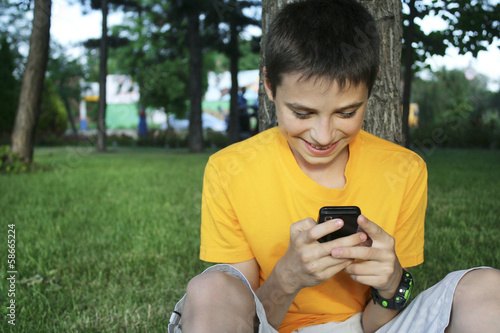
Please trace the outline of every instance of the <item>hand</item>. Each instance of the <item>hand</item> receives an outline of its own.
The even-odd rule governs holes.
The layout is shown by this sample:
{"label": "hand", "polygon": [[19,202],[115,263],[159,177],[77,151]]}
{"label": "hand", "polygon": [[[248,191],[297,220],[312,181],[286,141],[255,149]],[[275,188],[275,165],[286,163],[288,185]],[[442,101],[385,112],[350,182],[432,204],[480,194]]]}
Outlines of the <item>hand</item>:
{"label": "hand", "polygon": [[365,233],[360,233],[321,244],[317,240],[322,237],[343,227],[343,221],[339,219],[332,220],[318,225],[311,217],[297,222],[292,225],[290,231],[290,240],[288,249],[284,256],[280,259],[276,265],[275,270],[279,277],[283,289],[290,293],[295,293],[306,287],[314,286],[328,279],[351,264],[355,260],[347,257],[340,258],[336,258],[331,255],[334,248],[350,249],[362,243],[368,239]]}
{"label": "hand", "polygon": [[345,268],[344,271],[349,274],[354,281],[371,286],[378,290],[379,294],[385,298],[392,298],[397,290],[402,274],[402,268],[396,255],[395,250],[395,242],[394,238],[373,222],[369,220],[364,216],[360,215],[357,220],[358,224],[372,241],[371,246],[343,247],[337,247],[332,250],[332,257],[339,259],[359,259],[362,261],[357,261]]}

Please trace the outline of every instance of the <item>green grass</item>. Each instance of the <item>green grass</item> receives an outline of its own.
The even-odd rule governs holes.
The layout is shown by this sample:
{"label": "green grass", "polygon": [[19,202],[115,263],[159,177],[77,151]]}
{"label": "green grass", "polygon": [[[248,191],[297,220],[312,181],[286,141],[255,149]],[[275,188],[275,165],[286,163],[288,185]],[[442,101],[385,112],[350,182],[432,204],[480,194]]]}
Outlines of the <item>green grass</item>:
{"label": "green grass", "polygon": [[450,271],[485,265],[500,268],[500,151],[478,150],[437,150],[430,156],[425,158],[428,167],[429,177],[428,207],[426,217],[425,258],[424,264],[412,270],[417,279],[415,291],[418,292],[429,287],[440,280]]}
{"label": "green grass", "polygon": [[[0,312],[6,313],[7,289],[7,224],[16,224],[16,332],[166,332],[170,311],[183,294],[188,280],[209,265],[198,261],[200,208],[202,177],[208,154],[192,155],[157,149],[115,149],[107,154],[98,154],[83,148],[36,149],[36,160],[41,164],[51,166],[50,170],[37,173],[0,176],[0,218],[4,240],[0,242],[0,259],[2,263],[0,273]],[[418,292],[441,279],[450,271],[479,265],[500,266],[500,230],[499,223],[500,151],[437,150],[426,159],[429,170],[429,204],[427,218],[425,263],[413,271]],[[13,331],[3,314],[0,331]]]}

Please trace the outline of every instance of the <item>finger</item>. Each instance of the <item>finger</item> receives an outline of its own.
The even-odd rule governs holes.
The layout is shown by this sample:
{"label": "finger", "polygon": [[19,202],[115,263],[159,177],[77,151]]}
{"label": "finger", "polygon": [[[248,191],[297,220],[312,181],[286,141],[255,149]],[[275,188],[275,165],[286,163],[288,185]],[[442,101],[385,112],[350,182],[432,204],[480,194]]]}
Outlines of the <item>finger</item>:
{"label": "finger", "polygon": [[348,267],[345,268],[344,271],[349,274],[355,276],[376,276],[381,274],[381,270],[379,264],[373,261],[355,261],[353,264]]}
{"label": "finger", "polygon": [[[361,232],[334,240],[324,243],[318,243],[318,257],[333,257],[332,252],[335,249],[340,249],[356,247],[360,246],[367,241],[367,235]],[[337,258],[351,259],[346,257],[339,257]]]}
{"label": "finger", "polygon": [[336,219],[332,220],[321,223],[316,224],[316,226],[309,230],[308,236],[310,241],[316,241],[320,238],[331,233],[340,229],[341,229],[344,224],[344,222],[340,219]]}
{"label": "finger", "polygon": [[351,259],[336,259],[329,256],[325,256],[313,261],[308,262],[304,267],[308,274],[318,276],[319,279],[325,279],[329,278],[330,271],[333,269],[338,271],[342,270],[354,261]]}
{"label": "finger", "polygon": [[360,215],[357,220],[359,227],[373,240],[381,240],[385,238],[387,234],[383,229],[373,222],[371,221],[363,215]]}
{"label": "finger", "polygon": [[398,285],[401,275],[399,267],[401,265],[380,265],[374,262],[367,261],[363,262],[355,262],[344,269],[344,272],[348,273],[354,281],[367,285],[369,285],[379,290],[393,290]]}
{"label": "finger", "polygon": [[316,225],[316,222],[311,218],[307,218],[296,222],[291,225],[291,231],[294,232],[299,232],[306,231],[310,229]]}
{"label": "finger", "polygon": [[325,270],[325,274],[327,277],[328,278],[333,276],[339,272],[344,270],[354,263],[354,261],[352,260],[346,260],[344,261],[335,263],[333,266],[333,264],[326,269]]}
{"label": "finger", "polygon": [[371,261],[388,261],[393,260],[395,255],[392,251],[385,249],[373,247],[357,246],[352,247],[337,247],[333,249],[331,253],[332,257],[339,259],[357,259]]}

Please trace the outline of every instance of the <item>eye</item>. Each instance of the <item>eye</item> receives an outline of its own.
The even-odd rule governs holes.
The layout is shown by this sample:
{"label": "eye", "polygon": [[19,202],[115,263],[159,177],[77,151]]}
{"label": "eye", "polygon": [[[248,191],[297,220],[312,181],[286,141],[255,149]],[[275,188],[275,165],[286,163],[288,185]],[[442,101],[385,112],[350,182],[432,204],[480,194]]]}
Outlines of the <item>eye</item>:
{"label": "eye", "polygon": [[343,118],[350,118],[354,117],[357,112],[357,110],[355,110],[351,112],[344,112],[338,114]]}
{"label": "eye", "polygon": [[307,113],[298,112],[294,110],[291,110],[294,116],[299,119],[306,119],[310,117],[312,113],[309,112]]}

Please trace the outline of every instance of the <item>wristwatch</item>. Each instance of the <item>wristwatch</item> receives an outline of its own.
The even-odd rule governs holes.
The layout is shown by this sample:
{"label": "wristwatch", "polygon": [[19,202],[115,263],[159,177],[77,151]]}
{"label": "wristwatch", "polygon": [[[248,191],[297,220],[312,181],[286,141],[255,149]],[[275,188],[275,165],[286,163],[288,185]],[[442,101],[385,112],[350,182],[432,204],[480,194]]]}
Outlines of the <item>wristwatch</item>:
{"label": "wristwatch", "polygon": [[413,286],[413,279],[411,274],[403,269],[403,274],[401,280],[394,297],[390,299],[386,299],[380,296],[378,292],[375,288],[371,287],[371,293],[374,304],[377,303],[385,308],[395,310],[399,310],[405,307],[408,303]]}

